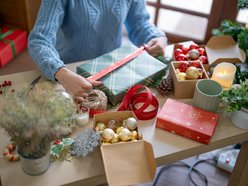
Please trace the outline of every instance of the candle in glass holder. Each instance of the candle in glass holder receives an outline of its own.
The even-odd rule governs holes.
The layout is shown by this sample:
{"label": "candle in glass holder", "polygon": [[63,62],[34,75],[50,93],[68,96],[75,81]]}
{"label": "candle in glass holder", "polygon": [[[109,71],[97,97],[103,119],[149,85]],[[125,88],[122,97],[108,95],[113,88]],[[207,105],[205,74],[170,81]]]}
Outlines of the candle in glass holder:
{"label": "candle in glass holder", "polygon": [[224,62],[219,64],[214,68],[212,78],[210,78],[216,81],[221,84],[224,89],[228,89],[232,86],[236,71],[236,67],[235,65],[231,63]]}

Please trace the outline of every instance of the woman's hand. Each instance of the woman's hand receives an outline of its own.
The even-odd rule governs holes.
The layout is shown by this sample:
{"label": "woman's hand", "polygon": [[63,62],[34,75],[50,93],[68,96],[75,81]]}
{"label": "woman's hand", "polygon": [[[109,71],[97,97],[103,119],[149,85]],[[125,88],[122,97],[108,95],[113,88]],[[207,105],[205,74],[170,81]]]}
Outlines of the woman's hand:
{"label": "woman's hand", "polygon": [[93,89],[94,86],[97,86],[101,84],[101,82],[88,80],[85,78],[71,71],[64,67],[61,67],[55,75],[55,77],[68,92],[73,98],[74,100],[83,101],[85,96],[86,97],[87,97],[89,92]]}
{"label": "woman's hand", "polygon": [[147,50],[147,52],[151,55],[155,57],[159,55],[164,55],[164,49],[166,45],[166,37],[162,36],[163,37],[159,37],[151,39],[147,44],[148,45]]}

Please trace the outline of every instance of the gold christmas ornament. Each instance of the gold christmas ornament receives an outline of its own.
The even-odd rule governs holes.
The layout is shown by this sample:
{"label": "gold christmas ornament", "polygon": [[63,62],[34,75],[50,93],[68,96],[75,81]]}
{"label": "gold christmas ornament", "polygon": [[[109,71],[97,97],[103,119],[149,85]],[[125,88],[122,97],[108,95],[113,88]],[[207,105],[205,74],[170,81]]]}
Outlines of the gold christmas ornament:
{"label": "gold christmas ornament", "polygon": [[177,74],[178,79],[181,80],[186,80],[186,73],[182,72],[181,72]]}
{"label": "gold christmas ornament", "polygon": [[135,131],[131,131],[131,138],[132,140],[136,140],[138,138],[138,134],[137,131],[133,130]]}
{"label": "gold christmas ornament", "polygon": [[105,129],[104,129],[101,135],[103,139],[103,140],[108,142],[112,140],[113,139],[115,134],[113,130],[111,128],[107,128]]}
{"label": "gold christmas ornament", "polygon": [[119,133],[118,135],[121,141],[127,141],[131,139],[131,133],[129,129],[125,128],[123,128]]}
{"label": "gold christmas ornament", "polygon": [[123,129],[125,128],[123,127],[119,127],[116,129],[116,133],[119,134],[119,132]]}
{"label": "gold christmas ornament", "polygon": [[138,123],[136,119],[132,117],[130,117],[124,121],[124,127],[125,127],[132,131],[133,129],[134,131],[137,127],[137,123]]}
{"label": "gold christmas ornament", "polygon": [[116,143],[119,142],[119,138],[118,133],[117,135],[115,132],[114,137],[111,141],[112,143]]}
{"label": "gold christmas ornament", "polygon": [[97,132],[102,131],[106,128],[105,124],[101,122],[97,123],[97,124],[95,128]]}
{"label": "gold christmas ornament", "polygon": [[192,66],[190,67],[186,70],[186,78],[190,80],[195,80],[199,78],[199,72],[197,68]]}

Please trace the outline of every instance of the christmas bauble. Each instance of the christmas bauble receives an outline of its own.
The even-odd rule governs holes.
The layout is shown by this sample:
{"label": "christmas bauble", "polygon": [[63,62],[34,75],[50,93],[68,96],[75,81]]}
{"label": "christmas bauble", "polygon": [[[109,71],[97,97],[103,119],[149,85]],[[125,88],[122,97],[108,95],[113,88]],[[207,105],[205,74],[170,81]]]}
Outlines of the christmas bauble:
{"label": "christmas bauble", "polygon": [[119,133],[118,135],[120,140],[123,141],[127,141],[131,139],[131,133],[129,129],[125,128],[123,128]]}
{"label": "christmas bauble", "polygon": [[183,54],[187,54],[189,50],[189,48],[182,45],[183,46],[178,47],[183,51]]}
{"label": "christmas bauble", "polygon": [[197,68],[201,68],[200,61],[198,60],[196,60],[192,62],[191,65],[192,66],[196,67]]}
{"label": "christmas bauble", "polygon": [[183,52],[180,48],[176,48],[174,51],[174,57],[176,58],[179,54],[183,54]]}
{"label": "christmas bauble", "polygon": [[186,73],[182,72],[181,72],[177,74],[178,80],[186,80]]}
{"label": "christmas bauble", "polygon": [[124,127],[128,128],[130,130],[135,130],[137,127],[137,123],[138,123],[136,119],[132,117],[130,117],[124,121]]}
{"label": "christmas bauble", "polygon": [[138,135],[137,131],[133,130],[135,131],[131,131],[131,139],[133,140],[137,140],[138,139]]}
{"label": "christmas bauble", "polygon": [[193,49],[198,49],[200,47],[198,45],[194,43],[195,44],[191,44],[189,48],[190,50]]}
{"label": "christmas bauble", "polygon": [[184,54],[179,54],[176,58],[177,61],[182,61],[186,60],[186,55]]}
{"label": "christmas bauble", "polygon": [[116,133],[119,134],[119,132],[123,129],[125,128],[123,127],[119,127],[116,129]]}
{"label": "christmas bauble", "polygon": [[119,142],[119,138],[118,134],[115,133],[113,139],[111,141],[112,143],[116,143]]}
{"label": "christmas bauble", "polygon": [[199,78],[199,72],[197,68],[192,66],[193,67],[189,67],[186,71],[186,78],[190,80],[195,80]]}
{"label": "christmas bauble", "polygon": [[189,63],[185,61],[186,62],[182,62],[179,66],[178,68],[180,72],[186,72],[187,68],[191,66],[190,65]]}
{"label": "christmas bauble", "polygon": [[114,137],[115,133],[114,132],[111,128],[107,128],[103,130],[102,134],[101,134],[104,141],[111,141]]}
{"label": "christmas bauble", "polygon": [[98,131],[99,133],[99,131],[103,131],[106,127],[106,125],[104,123],[100,122],[98,123],[97,124],[95,128],[97,132]]}
{"label": "christmas bauble", "polygon": [[205,55],[205,49],[201,47],[196,50],[198,50],[200,55]]}
{"label": "christmas bauble", "polygon": [[203,55],[202,54],[199,58],[203,64],[207,64],[207,57]]}
{"label": "christmas bauble", "polygon": [[112,130],[116,130],[118,128],[119,124],[115,119],[112,119],[108,121],[108,126],[107,124],[108,128],[114,129]]}
{"label": "christmas bauble", "polygon": [[190,57],[190,58],[194,60],[199,58],[199,54],[200,55],[198,50],[196,49],[191,49],[188,53]]}

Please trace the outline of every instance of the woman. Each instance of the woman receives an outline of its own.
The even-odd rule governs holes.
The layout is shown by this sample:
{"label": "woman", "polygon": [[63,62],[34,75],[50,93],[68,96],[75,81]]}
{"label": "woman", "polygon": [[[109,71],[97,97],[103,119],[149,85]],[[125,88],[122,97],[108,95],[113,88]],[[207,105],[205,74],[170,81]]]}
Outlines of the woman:
{"label": "woman", "polygon": [[130,40],[137,46],[139,46],[145,43],[148,45],[147,51],[154,56],[162,54],[166,43],[166,39],[165,34],[149,22],[149,15],[146,9],[145,0],[55,0],[42,0],[42,1],[35,25],[29,36],[29,53],[44,75],[49,79],[55,81],[59,81],[64,87],[75,99],[82,100],[93,87],[101,83],[97,81],[90,81],[75,73],[67,69],[65,65],[67,63],[85,60],[92,59],[111,51],[121,46],[122,34],[122,29],[125,25]]}

